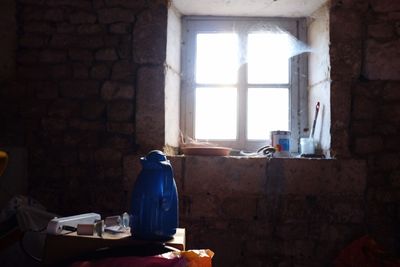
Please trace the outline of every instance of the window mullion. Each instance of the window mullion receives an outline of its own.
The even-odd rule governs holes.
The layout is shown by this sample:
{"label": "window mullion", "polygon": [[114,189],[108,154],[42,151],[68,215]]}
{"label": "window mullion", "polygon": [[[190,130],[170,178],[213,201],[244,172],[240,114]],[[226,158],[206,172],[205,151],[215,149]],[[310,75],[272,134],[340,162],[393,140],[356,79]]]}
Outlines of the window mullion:
{"label": "window mullion", "polygon": [[239,35],[239,58],[240,66],[238,72],[238,122],[238,144],[241,149],[246,148],[247,144],[247,32],[240,32]]}

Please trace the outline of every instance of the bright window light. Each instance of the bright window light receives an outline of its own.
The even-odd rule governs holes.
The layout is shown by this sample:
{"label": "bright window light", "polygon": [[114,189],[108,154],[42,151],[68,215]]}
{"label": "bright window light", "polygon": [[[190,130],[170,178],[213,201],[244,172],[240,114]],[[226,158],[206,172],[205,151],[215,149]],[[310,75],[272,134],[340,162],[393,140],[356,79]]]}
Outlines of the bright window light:
{"label": "bright window light", "polygon": [[247,125],[248,123],[247,132],[247,138],[250,140],[265,140],[270,138],[270,132],[276,130],[289,130],[289,92],[288,88],[248,88],[248,100]]}
{"label": "bright window light", "polygon": [[237,81],[239,63],[238,65],[238,38],[237,34],[231,33],[202,33],[197,35],[196,58],[196,82],[202,84],[206,83],[211,84],[235,84]]}
{"label": "bright window light", "polygon": [[251,84],[269,84],[274,83],[285,84],[289,83],[289,66],[290,44],[291,40],[289,35],[285,33],[263,32],[258,32],[248,34],[248,82]]}
{"label": "bright window light", "polygon": [[[307,126],[307,114],[299,112],[306,109],[306,85],[307,77],[305,56],[299,56],[293,49],[302,48],[301,44],[306,40],[306,19],[281,18],[212,17],[184,16],[183,21],[182,44],[182,82],[181,86],[182,112],[182,130],[185,135],[199,141],[207,141],[215,145],[248,151],[256,151],[270,142],[270,132],[278,130],[291,132],[291,142],[296,141]],[[293,147],[294,152],[297,148],[297,141]]]}
{"label": "bright window light", "polygon": [[205,87],[196,88],[196,102],[195,113],[196,117],[195,124],[195,139],[201,139],[228,140],[234,140],[237,136],[237,89],[232,87],[217,88]]}

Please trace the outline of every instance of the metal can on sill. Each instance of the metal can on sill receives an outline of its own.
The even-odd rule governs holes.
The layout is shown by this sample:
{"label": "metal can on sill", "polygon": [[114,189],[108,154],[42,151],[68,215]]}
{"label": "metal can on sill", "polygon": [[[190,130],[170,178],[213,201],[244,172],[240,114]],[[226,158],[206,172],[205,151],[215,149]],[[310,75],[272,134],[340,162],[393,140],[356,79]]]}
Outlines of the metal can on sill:
{"label": "metal can on sill", "polygon": [[291,156],[290,151],[290,142],[291,132],[289,131],[283,131],[280,130],[276,131],[271,131],[271,146],[275,148],[276,152],[274,153],[274,157],[289,157]]}

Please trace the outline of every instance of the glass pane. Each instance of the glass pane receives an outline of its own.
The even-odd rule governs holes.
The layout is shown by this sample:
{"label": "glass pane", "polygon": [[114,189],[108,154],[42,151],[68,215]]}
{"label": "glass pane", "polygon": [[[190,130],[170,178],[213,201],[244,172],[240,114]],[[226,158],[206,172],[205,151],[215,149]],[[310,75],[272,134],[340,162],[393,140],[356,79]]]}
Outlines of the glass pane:
{"label": "glass pane", "polygon": [[195,139],[207,139],[232,140],[236,139],[237,130],[237,88],[227,87],[225,88],[196,88],[195,128]]}
{"label": "glass pane", "polygon": [[261,32],[263,33],[253,33],[249,34],[248,39],[248,82],[253,84],[272,83],[281,83],[285,84],[289,82],[290,35],[283,33]]}
{"label": "glass pane", "polygon": [[205,34],[198,34],[197,37],[196,64],[196,83],[221,84],[234,84],[237,82],[238,62],[238,36],[233,33],[209,33]]}
{"label": "glass pane", "polygon": [[250,140],[266,140],[270,138],[270,132],[276,130],[289,130],[289,90],[286,88],[248,88],[248,101],[247,134],[247,138]]}

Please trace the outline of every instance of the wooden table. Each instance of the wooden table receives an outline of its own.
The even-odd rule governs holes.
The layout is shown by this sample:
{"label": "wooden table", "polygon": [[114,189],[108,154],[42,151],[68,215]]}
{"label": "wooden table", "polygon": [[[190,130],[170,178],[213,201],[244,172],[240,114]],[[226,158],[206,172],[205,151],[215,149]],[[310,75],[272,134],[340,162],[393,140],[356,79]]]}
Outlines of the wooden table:
{"label": "wooden table", "polygon": [[[76,232],[65,232],[60,235],[47,235],[45,243],[43,261],[46,264],[54,264],[65,261],[73,260],[79,258],[90,258],[94,254],[106,254],[105,252],[111,250],[121,252],[117,255],[126,254],[133,256],[137,255],[138,251],[143,248],[149,249],[153,248],[164,248],[166,250],[170,250],[174,249],[181,250],[185,250],[185,228],[178,228],[176,233],[171,240],[165,241],[140,240],[132,238],[129,232],[125,233],[113,234],[105,232],[101,237],[95,235],[91,236],[81,235],[77,235]],[[157,249],[153,251],[158,251]]]}

